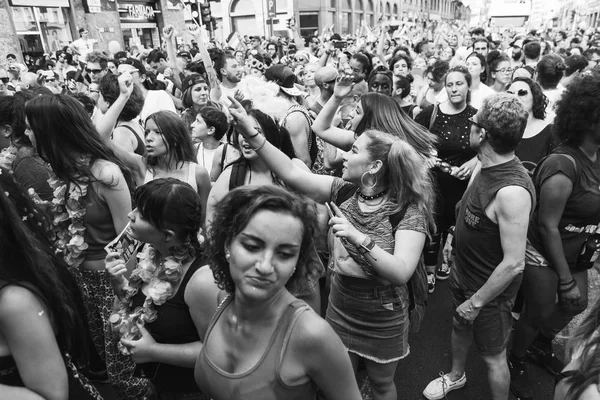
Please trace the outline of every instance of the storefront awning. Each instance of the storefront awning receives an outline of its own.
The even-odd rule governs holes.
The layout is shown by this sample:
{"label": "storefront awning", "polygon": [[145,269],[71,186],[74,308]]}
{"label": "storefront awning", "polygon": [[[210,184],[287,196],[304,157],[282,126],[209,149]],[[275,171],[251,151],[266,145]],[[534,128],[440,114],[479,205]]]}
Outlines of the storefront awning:
{"label": "storefront awning", "polygon": [[23,6],[44,7],[69,7],[69,0],[10,0],[11,6]]}

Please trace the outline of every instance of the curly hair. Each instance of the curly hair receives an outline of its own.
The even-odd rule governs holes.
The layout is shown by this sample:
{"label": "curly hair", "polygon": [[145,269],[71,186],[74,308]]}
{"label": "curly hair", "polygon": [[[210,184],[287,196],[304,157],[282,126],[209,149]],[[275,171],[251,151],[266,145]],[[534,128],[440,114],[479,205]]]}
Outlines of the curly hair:
{"label": "curly hair", "polygon": [[478,124],[485,128],[490,145],[495,152],[499,154],[506,154],[514,151],[521,140],[527,124],[528,114],[522,102],[516,96],[505,93],[498,93],[485,99],[481,108],[478,114]]}
{"label": "curly hair", "polygon": [[547,97],[543,92],[541,88],[537,82],[530,78],[524,77],[518,77],[514,78],[511,84],[517,82],[522,82],[526,83],[529,87],[532,95],[533,101],[532,113],[535,118],[544,120],[546,116],[546,108],[549,101]]}
{"label": "curly hair", "polygon": [[199,194],[187,183],[175,178],[157,178],[137,188],[133,196],[133,201],[142,218],[161,231],[172,230],[185,242],[189,241],[196,251],[200,251],[200,245],[197,236],[202,224],[202,217],[201,200]]}
{"label": "curly hair", "polygon": [[317,212],[315,203],[301,196],[291,193],[284,188],[269,185],[263,186],[245,186],[237,188],[231,191],[217,204],[212,224],[208,236],[207,258],[214,276],[215,281],[219,288],[229,293],[235,293],[235,284],[231,276],[230,266],[225,256],[225,249],[245,228],[257,212],[264,210],[268,210],[276,213],[289,215],[298,219],[303,225],[302,241],[296,269],[286,284],[287,287],[292,286],[295,280],[305,275],[303,269],[307,268],[310,251],[313,245],[317,227]]}
{"label": "curly hair", "polygon": [[537,65],[537,81],[543,89],[555,89],[562,78],[566,67],[561,57],[555,54],[549,54],[542,57],[542,58]]}
{"label": "curly hair", "polygon": [[440,60],[437,60],[433,65],[427,68],[425,75],[431,73],[435,82],[442,82],[450,66],[448,62]]}
{"label": "curly hair", "polygon": [[576,145],[581,144],[585,135],[589,134],[600,121],[600,73],[596,72],[587,72],[581,76],[574,78],[572,82],[567,86],[561,97],[557,102],[555,106],[556,115],[554,124],[558,136],[561,142]]}

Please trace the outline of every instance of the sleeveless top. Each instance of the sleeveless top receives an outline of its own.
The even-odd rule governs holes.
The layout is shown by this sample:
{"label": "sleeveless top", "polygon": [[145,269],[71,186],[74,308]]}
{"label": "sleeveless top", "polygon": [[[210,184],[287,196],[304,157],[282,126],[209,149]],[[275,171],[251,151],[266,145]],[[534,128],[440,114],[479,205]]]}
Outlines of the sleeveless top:
{"label": "sleeveless top", "polygon": [[[191,185],[195,191],[198,191],[198,188],[195,174],[196,170],[195,166],[198,164],[190,162],[185,162],[188,167],[188,175],[186,180],[181,180]],[[144,184],[149,182],[155,179],[152,171],[147,167],[144,182]]]}
{"label": "sleeveless top", "polygon": [[85,260],[100,260],[105,258],[106,254],[104,247],[114,239],[117,235],[110,210],[105,200],[99,197],[94,187],[94,183],[87,186],[87,194],[85,198],[85,202],[86,212],[83,218],[83,222],[85,226],[84,239],[89,246],[83,253]]}
{"label": "sleeveless top", "polygon": [[[189,308],[185,301],[184,296],[188,282],[196,271],[205,264],[201,256],[191,264],[183,278],[176,294],[162,305],[158,306],[154,305],[154,309],[157,313],[157,318],[154,322],[144,325],[149,332],[157,343],[182,344],[201,341],[189,311]],[[199,391],[194,379],[194,369],[181,367],[157,362],[152,362],[137,365],[138,369],[143,371],[145,376],[158,388],[165,391],[182,393]],[[140,289],[132,299],[132,309],[143,306],[146,296]]]}
{"label": "sleeveless top", "polygon": [[284,383],[280,374],[280,367],[296,322],[302,313],[310,308],[302,300],[296,300],[289,304],[281,317],[265,351],[258,363],[248,371],[234,374],[225,371],[213,363],[207,354],[206,348],[210,346],[210,340],[212,329],[232,300],[233,296],[229,296],[213,317],[208,328],[204,346],[201,351],[196,366],[196,381],[203,392],[214,400],[307,400],[315,398],[316,390],[314,382],[310,381],[294,386],[290,386]]}
{"label": "sleeveless top", "polygon": [[319,174],[324,174],[325,172],[323,154],[324,145],[321,139],[317,137],[312,129],[313,119],[308,110],[304,106],[293,104],[287,111],[285,115],[282,119],[280,125],[285,127],[286,122],[289,115],[295,112],[300,112],[306,119],[309,127],[309,131],[307,140],[309,153],[312,165],[310,166],[311,172]]}
{"label": "sleeveless top", "polygon": [[[78,370],[67,353],[62,353],[67,373],[69,395],[68,400],[103,400],[100,394],[95,388]],[[14,359],[10,354],[6,356],[0,356],[0,384],[9,386],[26,387],[21,377]],[[37,288],[27,282],[2,282],[0,285],[0,291],[10,284],[17,285],[25,288],[33,293],[44,302],[47,302]]]}
{"label": "sleeveless top", "polygon": [[[145,152],[145,145],[143,141],[140,137],[135,131],[134,129],[127,125],[117,125],[117,127],[120,127],[125,128],[132,132],[136,139],[137,143],[137,145],[135,149],[134,148],[134,153],[140,155],[140,156],[144,156]],[[112,133],[111,135],[111,140],[112,138]]]}
{"label": "sleeveless top", "polygon": [[[466,289],[475,291],[482,287],[502,260],[504,253],[501,245],[499,225],[486,215],[485,210],[494,198],[499,190],[507,186],[519,186],[525,188],[529,193],[532,201],[531,214],[535,206],[535,189],[526,169],[522,165],[519,159],[515,157],[509,161],[482,169],[465,192],[461,200],[456,222],[455,238],[456,242],[456,276],[461,286]],[[503,301],[515,297],[521,281],[521,274],[497,297],[498,301]]]}
{"label": "sleeveless top", "polygon": [[[534,172],[533,180],[538,196],[545,181],[549,178],[559,173],[565,175],[572,183],[572,191],[565,205],[558,227],[562,243],[564,256],[570,268],[576,269],[578,257],[585,242],[596,230],[600,222],[600,150],[596,154],[596,162],[589,159],[579,148],[568,145],[561,145],[552,154],[540,161]],[[548,260],[548,255],[544,245],[538,219],[539,209],[536,209],[528,230],[528,238],[532,246],[543,256]]]}

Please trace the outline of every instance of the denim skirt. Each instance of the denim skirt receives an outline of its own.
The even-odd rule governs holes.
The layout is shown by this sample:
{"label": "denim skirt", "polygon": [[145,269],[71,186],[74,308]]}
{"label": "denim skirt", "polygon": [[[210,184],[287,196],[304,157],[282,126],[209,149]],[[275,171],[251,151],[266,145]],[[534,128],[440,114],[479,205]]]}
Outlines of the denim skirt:
{"label": "denim skirt", "polygon": [[408,342],[409,326],[408,308],[409,304],[408,290],[406,285],[398,286],[385,286],[376,281],[345,276],[334,272],[331,278],[331,291],[326,315],[326,319],[340,337],[347,350],[364,358],[379,363],[390,363],[406,357],[410,351]]}

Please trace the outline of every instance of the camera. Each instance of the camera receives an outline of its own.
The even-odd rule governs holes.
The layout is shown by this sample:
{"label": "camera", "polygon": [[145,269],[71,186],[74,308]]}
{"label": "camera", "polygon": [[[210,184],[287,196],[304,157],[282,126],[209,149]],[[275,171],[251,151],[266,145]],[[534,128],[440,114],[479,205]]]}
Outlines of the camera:
{"label": "camera", "polygon": [[348,42],[346,41],[335,41],[334,44],[334,48],[339,49],[344,49],[348,47]]}

